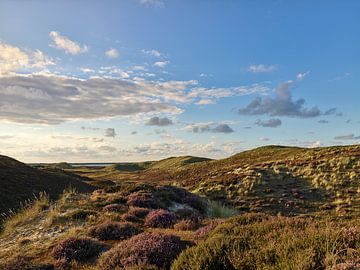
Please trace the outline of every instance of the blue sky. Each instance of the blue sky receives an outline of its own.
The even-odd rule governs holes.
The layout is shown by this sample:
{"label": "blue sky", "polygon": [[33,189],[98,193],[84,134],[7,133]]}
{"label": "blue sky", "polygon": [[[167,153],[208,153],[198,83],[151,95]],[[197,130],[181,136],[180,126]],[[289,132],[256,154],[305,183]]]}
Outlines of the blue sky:
{"label": "blue sky", "polygon": [[247,149],[269,144],[295,145],[305,147],[360,143],[359,75],[360,37],[358,29],[360,22],[358,14],[360,3],[356,1],[186,1],[167,0],[88,1],[0,1],[0,144],[1,154],[9,155],[26,162],[94,162],[150,160],[179,155],[198,155],[219,158]]}

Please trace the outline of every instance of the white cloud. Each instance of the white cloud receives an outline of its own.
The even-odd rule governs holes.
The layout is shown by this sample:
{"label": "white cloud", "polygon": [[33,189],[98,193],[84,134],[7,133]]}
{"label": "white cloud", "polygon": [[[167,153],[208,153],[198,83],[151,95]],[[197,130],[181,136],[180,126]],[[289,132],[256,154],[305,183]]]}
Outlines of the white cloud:
{"label": "white cloud", "polygon": [[20,69],[40,69],[50,65],[55,65],[54,61],[49,57],[39,50],[32,51],[28,50],[23,50],[17,47],[3,43],[0,43],[0,74],[7,74],[16,71]]}
{"label": "white cloud", "polygon": [[143,53],[154,57],[159,57],[163,55],[157,50],[151,49],[153,50],[147,50],[143,49],[142,51]]}
{"label": "white cloud", "polygon": [[160,0],[138,0],[139,3],[147,6],[162,7],[164,6],[164,2]]}
{"label": "white cloud", "polygon": [[85,73],[93,73],[96,71],[94,69],[88,68],[80,68],[81,71]]}
{"label": "white cloud", "polygon": [[119,53],[117,49],[113,48],[109,49],[109,50],[105,52],[105,55],[109,58],[115,58],[119,57]]}
{"label": "white cloud", "polygon": [[54,42],[49,45],[52,47],[60,50],[64,50],[67,54],[75,55],[88,52],[90,50],[89,49],[86,45],[82,45],[75,41],[73,41],[66,37],[61,35],[60,33],[55,31],[50,31],[49,35],[52,40]]}
{"label": "white cloud", "polygon": [[170,64],[170,61],[158,61],[153,64],[153,65],[160,68],[163,68],[169,64]]}
{"label": "white cloud", "polygon": [[304,79],[310,72],[311,71],[309,71],[302,73],[298,73],[296,77],[298,81],[299,80],[300,81]]}
{"label": "white cloud", "polygon": [[192,102],[192,98],[188,97],[185,90],[198,82],[194,81],[177,81],[157,82],[142,80],[128,80],[109,78],[94,77],[85,80],[72,77],[52,75],[18,75],[14,76],[0,77],[0,83],[2,90],[0,94],[0,119],[14,122],[56,124],[66,121],[81,119],[99,119],[112,117],[131,116],[143,113],[162,113],[177,114],[183,111],[175,104]]}
{"label": "white cloud", "polygon": [[276,66],[274,65],[269,65],[267,66],[263,64],[260,64],[256,65],[251,65],[248,67],[248,71],[254,73],[269,73],[276,70]]}
{"label": "white cloud", "polygon": [[200,100],[194,104],[201,105],[206,105],[213,104],[216,102],[210,99],[202,99]]}

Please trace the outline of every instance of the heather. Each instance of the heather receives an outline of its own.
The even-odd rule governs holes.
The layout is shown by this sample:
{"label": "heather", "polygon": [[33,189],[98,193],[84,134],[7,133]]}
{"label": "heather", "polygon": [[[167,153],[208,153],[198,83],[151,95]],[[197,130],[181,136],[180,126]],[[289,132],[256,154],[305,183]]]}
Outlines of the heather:
{"label": "heather", "polygon": [[98,265],[99,269],[110,270],[118,268],[120,269],[143,264],[154,265],[162,269],[169,269],[172,262],[180,253],[180,252],[186,248],[186,244],[178,236],[160,233],[142,233],[128,240],[122,242],[117,246],[116,246],[109,251],[105,253],[100,257]]}

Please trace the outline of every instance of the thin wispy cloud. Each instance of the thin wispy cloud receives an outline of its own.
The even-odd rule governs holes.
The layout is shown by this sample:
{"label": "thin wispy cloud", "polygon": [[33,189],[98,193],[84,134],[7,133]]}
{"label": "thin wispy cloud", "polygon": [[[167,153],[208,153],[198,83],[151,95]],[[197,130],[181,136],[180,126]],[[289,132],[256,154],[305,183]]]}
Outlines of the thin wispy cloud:
{"label": "thin wispy cloud", "polygon": [[164,1],[158,0],[136,0],[141,4],[147,6],[162,7],[164,6]]}
{"label": "thin wispy cloud", "polygon": [[360,136],[357,136],[353,134],[346,134],[344,135],[339,135],[334,137],[335,140],[356,140],[360,139]]}
{"label": "thin wispy cloud", "polygon": [[155,57],[161,57],[162,55],[158,50],[154,50],[154,49],[149,50],[143,49],[142,52],[147,55],[149,55]]}
{"label": "thin wispy cloud", "polygon": [[164,68],[171,63],[169,62],[171,61],[158,61],[154,63],[153,66],[160,68]]}
{"label": "thin wispy cloud", "polygon": [[247,70],[250,72],[255,73],[269,73],[275,71],[277,69],[276,65],[270,65],[259,64],[255,65],[250,65]]}
{"label": "thin wispy cloud", "polygon": [[58,32],[54,31],[50,31],[49,35],[53,42],[49,45],[52,47],[59,50],[63,50],[68,54],[75,55],[88,52],[89,50],[88,46],[84,45],[82,45],[79,43],[70,39],[67,37],[62,35]]}

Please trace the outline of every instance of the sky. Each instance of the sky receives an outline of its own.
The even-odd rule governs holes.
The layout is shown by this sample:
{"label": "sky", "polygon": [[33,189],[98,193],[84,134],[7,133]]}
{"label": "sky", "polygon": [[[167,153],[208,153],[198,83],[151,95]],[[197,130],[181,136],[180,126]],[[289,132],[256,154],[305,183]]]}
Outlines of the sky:
{"label": "sky", "polygon": [[172,156],[191,155],[220,158],[260,146],[275,144],[306,147],[355,144],[360,143],[360,95],[359,82],[360,64],[359,1],[352,0],[344,1],[321,0],[317,1],[257,0],[253,1],[187,0],[46,1],[2,0],[0,4],[0,154],[10,156],[25,162],[114,162],[155,160]]}

